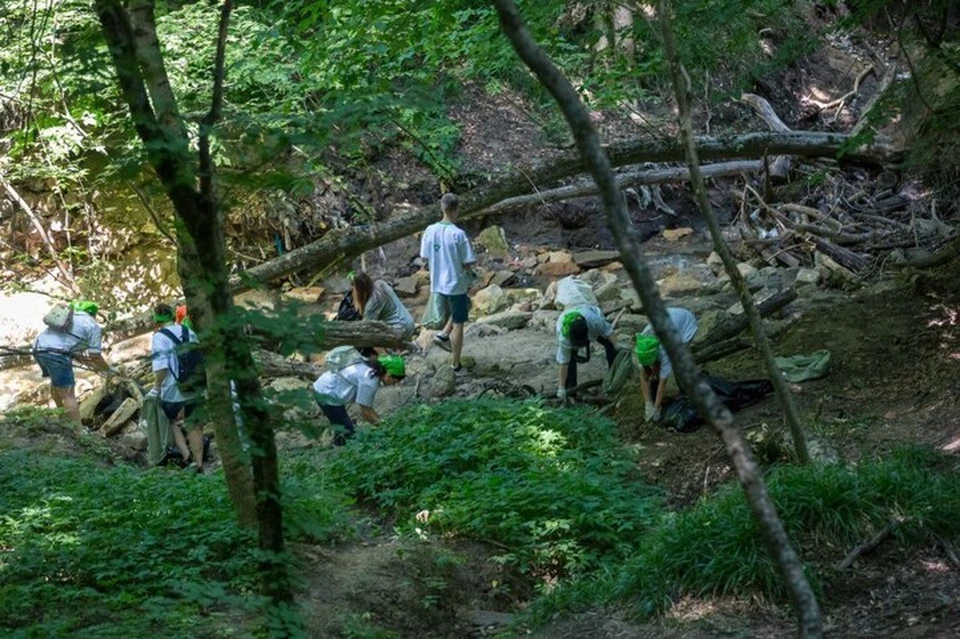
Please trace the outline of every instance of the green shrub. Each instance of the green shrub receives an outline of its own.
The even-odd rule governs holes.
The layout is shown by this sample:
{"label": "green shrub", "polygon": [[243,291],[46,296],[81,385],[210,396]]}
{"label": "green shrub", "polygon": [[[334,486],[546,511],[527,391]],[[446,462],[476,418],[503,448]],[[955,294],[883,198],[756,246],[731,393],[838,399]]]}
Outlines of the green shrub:
{"label": "green shrub", "polygon": [[[945,464],[952,463],[928,451],[913,449],[898,452],[890,458],[849,467],[836,465],[786,466],[773,469],[767,476],[768,489],[794,545],[808,562],[807,573],[819,591],[822,577],[830,574],[831,566],[853,547],[867,539],[894,518],[900,521],[895,533],[896,540],[910,546],[928,542],[931,531],[953,540],[960,535],[960,476]],[[763,544],[740,487],[732,484],[714,495],[703,499],[689,511],[669,516],[639,544],[637,551],[621,569],[608,571],[607,576],[561,590],[539,604],[538,616],[545,611],[582,608],[600,602],[631,601],[642,614],[660,610],[681,593],[700,595],[759,595],[776,600],[784,598],[783,585]]]}
{"label": "green shrub", "polygon": [[[590,410],[553,410],[535,402],[480,400],[416,406],[394,414],[377,429],[363,433],[332,463],[331,471],[345,487],[378,506],[383,515],[435,533],[460,535],[493,542],[507,549],[499,559],[519,565],[522,569],[555,572],[580,571],[623,556],[636,545],[659,511],[660,502],[652,489],[630,478],[631,461],[615,437],[615,425]],[[431,512],[427,524],[415,522],[413,516],[424,509]]]}

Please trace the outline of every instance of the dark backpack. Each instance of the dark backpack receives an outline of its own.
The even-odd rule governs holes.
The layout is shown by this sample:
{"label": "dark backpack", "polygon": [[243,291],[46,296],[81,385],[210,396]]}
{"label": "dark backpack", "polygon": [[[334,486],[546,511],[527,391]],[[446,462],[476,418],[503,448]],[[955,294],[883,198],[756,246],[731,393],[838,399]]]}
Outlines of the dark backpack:
{"label": "dark backpack", "polygon": [[336,319],[342,321],[359,321],[363,319],[354,303],[352,292],[352,290],[346,293],[340,303]]}
{"label": "dark backpack", "polygon": [[189,341],[189,330],[181,325],[181,337],[177,337],[170,328],[164,328],[159,331],[175,343],[178,368],[178,374],[174,376],[181,392],[190,392],[201,390],[205,385],[205,364],[203,356],[198,344]]}

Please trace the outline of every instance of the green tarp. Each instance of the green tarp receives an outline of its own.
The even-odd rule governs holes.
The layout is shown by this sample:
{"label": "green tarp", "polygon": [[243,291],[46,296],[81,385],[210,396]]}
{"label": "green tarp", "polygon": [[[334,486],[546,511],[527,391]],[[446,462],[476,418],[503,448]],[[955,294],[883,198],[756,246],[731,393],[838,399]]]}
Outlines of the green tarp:
{"label": "green tarp", "polygon": [[153,396],[147,396],[144,400],[141,410],[141,426],[147,435],[148,443],[148,461],[150,466],[156,466],[163,458],[168,447],[172,442],[170,423],[160,405],[159,397]]}
{"label": "green tarp", "polygon": [[788,381],[794,383],[815,379],[825,376],[828,372],[832,353],[826,350],[820,350],[808,355],[796,355],[788,357],[776,357],[775,361],[783,376]]}

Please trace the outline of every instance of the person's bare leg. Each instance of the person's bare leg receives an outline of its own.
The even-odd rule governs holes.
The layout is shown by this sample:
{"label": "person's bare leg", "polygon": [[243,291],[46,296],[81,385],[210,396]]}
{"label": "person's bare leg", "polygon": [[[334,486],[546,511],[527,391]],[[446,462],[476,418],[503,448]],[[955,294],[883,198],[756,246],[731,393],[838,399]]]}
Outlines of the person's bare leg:
{"label": "person's bare leg", "polygon": [[74,387],[68,387],[66,388],[59,389],[61,396],[61,405],[65,410],[69,418],[81,426],[81,419],[78,402],[75,394]]}
{"label": "person's bare leg", "polygon": [[464,334],[464,323],[457,323],[452,325],[450,336],[452,351],[452,361],[454,368],[458,368],[461,364],[461,358]]}
{"label": "person's bare leg", "polygon": [[452,318],[450,318],[440,333],[449,337],[452,337],[452,333],[454,325]]}
{"label": "person's bare leg", "polygon": [[185,462],[190,456],[190,449],[180,427],[180,422],[171,422],[170,426],[175,444],[180,452],[183,459]]}
{"label": "person's bare leg", "polygon": [[201,427],[197,427],[188,431],[187,436],[193,460],[198,466],[202,466],[204,461],[203,456],[203,432]]}
{"label": "person's bare leg", "polygon": [[60,408],[64,408],[63,400],[62,395],[62,389],[58,387],[51,386],[50,391],[51,397],[56,407]]}

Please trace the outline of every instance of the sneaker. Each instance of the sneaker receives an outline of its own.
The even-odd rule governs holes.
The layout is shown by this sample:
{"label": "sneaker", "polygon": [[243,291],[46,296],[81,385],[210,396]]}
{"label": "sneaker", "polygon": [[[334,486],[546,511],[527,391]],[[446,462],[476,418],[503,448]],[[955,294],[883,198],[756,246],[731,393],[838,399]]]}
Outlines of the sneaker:
{"label": "sneaker", "polygon": [[449,336],[438,334],[433,337],[433,343],[435,344],[444,350],[450,352],[452,348],[451,345]]}

